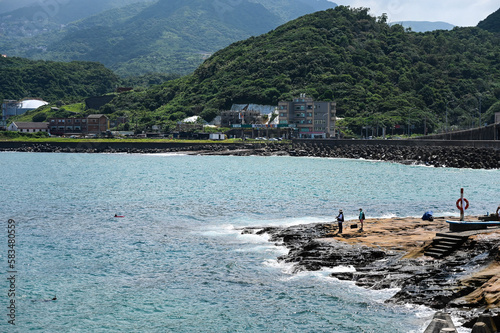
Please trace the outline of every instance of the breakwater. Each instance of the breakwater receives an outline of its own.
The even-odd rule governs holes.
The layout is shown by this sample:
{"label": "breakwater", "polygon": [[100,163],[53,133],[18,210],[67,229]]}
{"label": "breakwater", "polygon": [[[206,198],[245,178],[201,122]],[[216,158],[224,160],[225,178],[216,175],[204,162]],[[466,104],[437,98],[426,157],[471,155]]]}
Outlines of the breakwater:
{"label": "breakwater", "polygon": [[438,167],[470,168],[479,169],[495,169],[500,168],[500,141],[474,142],[459,141],[455,142],[447,141],[374,140],[295,140],[291,143],[271,142],[249,143],[200,143],[178,142],[95,142],[91,141],[81,142],[36,143],[24,142],[0,142],[0,151],[45,152],[84,153],[168,153],[183,152],[191,154],[222,155],[237,155],[241,156],[256,155],[266,156],[277,155],[340,158],[363,159],[388,161],[406,164],[417,164]]}

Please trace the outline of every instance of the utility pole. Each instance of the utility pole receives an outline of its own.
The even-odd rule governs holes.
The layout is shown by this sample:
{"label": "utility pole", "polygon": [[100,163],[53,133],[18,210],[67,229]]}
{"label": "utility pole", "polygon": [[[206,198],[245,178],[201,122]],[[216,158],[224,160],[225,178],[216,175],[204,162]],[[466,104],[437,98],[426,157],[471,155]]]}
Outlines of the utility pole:
{"label": "utility pole", "polygon": [[446,113],[445,120],[445,133],[448,133],[448,105],[449,101],[447,101],[446,106],[446,111],[445,115]]}
{"label": "utility pole", "polygon": [[482,127],[481,116],[481,110],[482,98],[481,100],[482,95],[480,93],[479,98],[479,110],[478,108],[479,114],[479,126],[477,127]]}

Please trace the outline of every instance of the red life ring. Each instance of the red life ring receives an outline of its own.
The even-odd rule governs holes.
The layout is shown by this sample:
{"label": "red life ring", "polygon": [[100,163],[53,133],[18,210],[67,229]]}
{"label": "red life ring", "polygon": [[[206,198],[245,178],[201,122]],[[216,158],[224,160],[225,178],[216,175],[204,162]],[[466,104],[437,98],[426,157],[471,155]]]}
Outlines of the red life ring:
{"label": "red life ring", "polygon": [[469,203],[467,199],[463,198],[463,200],[465,203],[465,207],[461,207],[462,205],[461,203],[462,199],[458,199],[456,203],[457,208],[462,212],[463,211],[467,210],[469,207]]}

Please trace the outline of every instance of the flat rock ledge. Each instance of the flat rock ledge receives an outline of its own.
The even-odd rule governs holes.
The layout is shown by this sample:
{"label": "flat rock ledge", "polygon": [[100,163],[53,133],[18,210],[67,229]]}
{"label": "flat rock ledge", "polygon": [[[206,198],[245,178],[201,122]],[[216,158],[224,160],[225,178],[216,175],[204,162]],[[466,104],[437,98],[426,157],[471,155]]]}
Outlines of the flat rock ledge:
{"label": "flat rock ledge", "polygon": [[[332,278],[353,281],[359,286],[375,290],[390,288],[400,288],[399,292],[389,299],[387,303],[424,305],[439,311],[443,311],[461,319],[461,324],[465,327],[472,328],[478,317],[484,314],[492,315],[500,323],[500,267],[500,232],[484,233],[470,237],[462,247],[447,257],[440,259],[435,259],[424,255],[425,249],[430,246],[433,236],[410,245],[400,241],[405,231],[394,231],[394,237],[389,227],[387,233],[379,231],[384,229],[384,222],[366,220],[365,230],[380,223],[379,228],[375,227],[373,233],[350,230],[342,235],[335,234],[336,225],[321,223],[283,227],[244,228],[241,233],[270,234],[270,241],[287,248],[289,253],[278,258],[281,262],[294,263],[294,271],[313,271],[340,266],[353,266],[356,272],[331,273]],[[418,227],[421,221],[413,219],[411,223],[417,227],[413,228],[401,220],[401,230],[406,230],[410,239],[416,232],[434,234],[429,226]],[[384,237],[393,238],[393,244],[384,241]],[[377,243],[371,239],[378,239]]]}

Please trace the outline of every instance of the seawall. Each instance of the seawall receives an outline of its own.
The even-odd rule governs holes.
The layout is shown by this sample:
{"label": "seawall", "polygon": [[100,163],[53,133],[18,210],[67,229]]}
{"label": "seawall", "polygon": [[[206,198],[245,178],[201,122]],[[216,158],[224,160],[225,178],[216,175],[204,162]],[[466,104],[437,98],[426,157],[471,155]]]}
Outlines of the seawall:
{"label": "seawall", "polygon": [[461,147],[484,148],[490,148],[500,150],[500,140],[441,140],[437,139],[433,140],[432,139],[390,140],[348,140],[326,139],[294,139],[293,143],[310,144],[320,144],[331,147],[354,146],[388,146],[411,147]]}
{"label": "seawall", "polygon": [[38,143],[26,142],[0,142],[0,151],[45,152],[82,153],[169,153],[182,152],[190,154],[217,155],[236,155],[240,156],[257,155],[261,156],[282,155],[294,156],[361,159],[388,161],[407,164],[419,164],[438,167],[473,168],[478,169],[500,169],[500,141],[442,141],[420,140],[344,140],[326,139],[324,140],[294,140],[292,144],[274,142],[234,143],[223,143],[157,142],[97,142],[93,141],[77,142]]}

